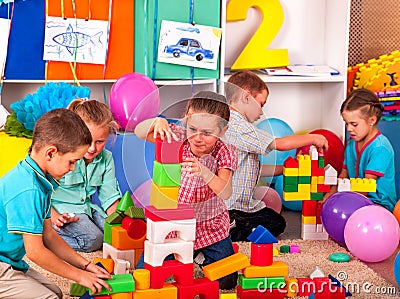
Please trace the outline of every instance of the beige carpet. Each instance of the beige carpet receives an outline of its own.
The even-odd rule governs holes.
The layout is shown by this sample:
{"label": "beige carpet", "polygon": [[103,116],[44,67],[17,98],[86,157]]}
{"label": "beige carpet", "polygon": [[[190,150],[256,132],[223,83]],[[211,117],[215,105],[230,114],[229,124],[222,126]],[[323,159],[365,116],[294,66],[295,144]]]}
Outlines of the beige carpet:
{"label": "beige carpet", "polygon": [[[323,271],[326,276],[330,274],[341,279],[342,285],[349,286],[349,290],[353,293],[353,298],[398,298],[392,293],[398,290],[395,286],[389,283],[383,278],[366,265],[352,256],[350,262],[344,263],[337,263],[329,261],[329,254],[336,252],[346,252],[345,249],[339,246],[331,240],[323,241],[295,240],[282,240],[275,245],[278,249],[282,245],[287,245],[296,244],[300,246],[301,253],[295,254],[283,254],[275,257],[275,260],[280,260],[286,262],[289,266],[289,277],[307,277],[317,266]],[[60,278],[46,272],[33,265],[34,268],[45,275],[56,283],[64,292],[66,298],[77,298],[69,296],[69,288],[71,281]],[[240,251],[248,255],[250,254],[249,243],[239,243]],[[101,257],[101,251],[88,254],[83,254],[86,258],[91,259],[95,257]],[[195,273],[196,278],[202,276],[201,269],[196,268]],[[299,299],[304,297],[295,297]]]}

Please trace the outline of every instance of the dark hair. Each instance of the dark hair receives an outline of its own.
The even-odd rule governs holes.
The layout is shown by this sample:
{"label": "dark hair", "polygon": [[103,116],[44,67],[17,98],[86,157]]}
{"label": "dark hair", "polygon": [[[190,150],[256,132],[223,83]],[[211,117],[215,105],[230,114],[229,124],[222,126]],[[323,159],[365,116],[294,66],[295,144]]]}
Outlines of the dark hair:
{"label": "dark hair", "polygon": [[228,124],[230,115],[230,110],[226,100],[225,96],[216,93],[211,91],[201,91],[196,93],[193,97],[189,99],[186,110],[187,115],[190,109],[197,112],[203,112],[215,115],[219,117],[221,121],[221,126],[224,127]]}
{"label": "dark hair", "polygon": [[103,103],[96,100],[79,99],[75,99],[69,104],[68,109],[74,112],[80,116],[86,123],[90,123],[99,126],[103,127],[104,126],[109,128],[111,134],[117,126],[111,111],[107,105]]}
{"label": "dark hair", "polygon": [[371,91],[367,89],[358,89],[351,92],[346,99],[342,104],[340,109],[340,113],[346,110],[349,111],[360,110],[362,114],[366,119],[372,116],[377,116],[377,123],[381,119],[382,113],[384,109],[382,104],[381,104],[377,95]]}
{"label": "dark hair", "polygon": [[90,145],[92,141],[92,137],[90,132],[84,121],[76,114],[68,109],[61,108],[52,110],[42,115],[36,123],[34,129],[32,143],[29,149],[29,154],[33,150],[39,150],[47,145],[51,145],[57,147],[58,151],[62,154],[76,151],[79,146]]}
{"label": "dark hair", "polygon": [[242,89],[243,90],[247,90],[254,97],[265,89],[269,94],[269,90],[265,82],[258,76],[254,73],[250,71],[240,71],[235,73],[229,78],[227,82],[231,84],[226,84],[225,90],[227,98],[228,98],[229,102],[235,102],[238,98],[234,96],[237,94],[237,89],[232,86],[232,84]]}

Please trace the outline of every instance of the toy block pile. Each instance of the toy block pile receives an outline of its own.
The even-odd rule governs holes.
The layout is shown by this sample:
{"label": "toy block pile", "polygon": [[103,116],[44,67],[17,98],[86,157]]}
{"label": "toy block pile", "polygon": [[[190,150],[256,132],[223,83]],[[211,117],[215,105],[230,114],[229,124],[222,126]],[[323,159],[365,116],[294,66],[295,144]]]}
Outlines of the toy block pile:
{"label": "toy block pile", "polygon": [[330,185],[337,185],[337,171],[329,164],[325,166],[324,156],[318,153],[317,149],[312,145],[308,155],[299,155],[295,158],[291,157],[287,158],[284,162],[283,176],[284,188],[283,196],[284,200],[302,200],[302,239],[323,240],[328,239],[328,235],[323,227],[320,216],[322,205],[319,201],[323,199],[325,193],[330,191]]}
{"label": "toy block pile", "polygon": [[338,178],[338,187],[337,191],[340,192],[345,192],[345,191],[369,193],[370,192],[376,192],[376,180],[374,179],[362,178],[349,178],[351,179],[343,178]]}

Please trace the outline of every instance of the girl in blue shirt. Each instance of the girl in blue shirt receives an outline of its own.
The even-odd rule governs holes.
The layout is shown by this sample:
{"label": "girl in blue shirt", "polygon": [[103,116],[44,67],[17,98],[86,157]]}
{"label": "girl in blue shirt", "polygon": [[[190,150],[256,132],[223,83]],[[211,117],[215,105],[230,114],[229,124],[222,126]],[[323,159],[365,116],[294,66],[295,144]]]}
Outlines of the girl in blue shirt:
{"label": "girl in blue shirt", "polygon": [[383,107],[378,98],[373,92],[366,89],[359,89],[352,92],[343,103],[340,110],[342,117],[346,124],[346,128],[350,138],[346,146],[345,153],[344,166],[339,178],[365,178],[376,179],[377,187],[376,192],[372,192],[365,195],[375,203],[380,205],[391,211],[392,211],[397,201],[395,186],[395,176],[394,151],[388,139],[378,130],[377,125],[382,115]]}
{"label": "girl in blue shirt", "polygon": [[[105,218],[116,210],[121,194],[115,175],[114,161],[111,152],[105,149],[106,141],[116,125],[111,112],[107,105],[95,100],[77,99],[70,103],[68,108],[78,114],[84,121],[90,130],[93,140],[91,145],[82,159],[78,161],[75,170],[65,175],[60,181],[60,186],[52,197],[52,219],[53,227],[74,250],[85,252],[91,252],[101,249],[103,241]],[[97,192],[101,207],[91,201],[91,196]]]}

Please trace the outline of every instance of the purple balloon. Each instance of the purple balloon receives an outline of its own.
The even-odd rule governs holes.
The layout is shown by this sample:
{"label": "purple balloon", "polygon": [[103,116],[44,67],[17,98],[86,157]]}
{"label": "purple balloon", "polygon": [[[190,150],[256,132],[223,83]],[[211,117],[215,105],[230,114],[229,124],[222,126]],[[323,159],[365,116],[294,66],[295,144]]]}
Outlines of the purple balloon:
{"label": "purple balloon", "polygon": [[364,206],[373,205],[373,202],[366,197],[358,193],[354,192],[337,192],[330,196],[323,205],[321,211],[321,219],[325,229],[332,239],[344,246],[345,244],[344,232],[345,226],[349,218],[355,211]]}
{"label": "purple balloon", "polygon": [[129,73],[119,78],[113,85],[110,92],[110,110],[112,111],[114,118],[121,127],[127,131],[133,131],[136,125],[142,121],[157,116],[160,106],[160,95],[157,87],[151,79],[143,74],[135,73]]}

